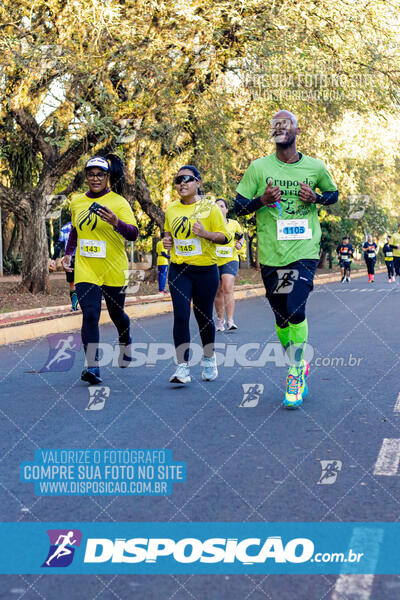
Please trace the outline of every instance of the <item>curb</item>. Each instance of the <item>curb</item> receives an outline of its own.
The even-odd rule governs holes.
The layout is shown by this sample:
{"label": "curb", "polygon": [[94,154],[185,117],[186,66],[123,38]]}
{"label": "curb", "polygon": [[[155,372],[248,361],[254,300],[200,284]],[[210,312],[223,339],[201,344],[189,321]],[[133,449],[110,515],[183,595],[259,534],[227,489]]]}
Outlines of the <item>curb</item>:
{"label": "curb", "polygon": [[[71,313],[69,304],[65,306],[50,307],[6,313],[8,319],[27,317],[27,322],[10,323],[0,317],[0,346],[31,340],[51,335],[80,329],[82,321],[81,311]],[[125,311],[131,319],[136,319],[161,315],[172,311],[172,303],[169,296],[161,299],[157,293],[156,295],[131,297],[126,299]],[[246,284],[237,288],[234,295],[236,301],[265,295],[265,287],[261,284]],[[338,273],[317,275],[314,281],[314,285],[321,285],[329,283],[338,282]],[[111,323],[105,304],[101,311],[100,324]],[[367,273],[363,270],[352,273],[352,279],[359,278]],[[384,272],[386,268],[376,269],[376,272]]]}

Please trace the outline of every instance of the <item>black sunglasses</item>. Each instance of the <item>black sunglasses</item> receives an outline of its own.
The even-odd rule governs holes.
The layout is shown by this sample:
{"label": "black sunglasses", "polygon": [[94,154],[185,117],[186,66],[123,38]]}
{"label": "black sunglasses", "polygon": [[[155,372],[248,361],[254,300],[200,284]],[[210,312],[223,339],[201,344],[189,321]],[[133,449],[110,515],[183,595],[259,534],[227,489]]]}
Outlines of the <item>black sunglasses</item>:
{"label": "black sunglasses", "polygon": [[200,181],[195,176],[191,175],[179,175],[175,177],[174,182],[176,184],[181,184],[182,182],[186,183],[194,181]]}

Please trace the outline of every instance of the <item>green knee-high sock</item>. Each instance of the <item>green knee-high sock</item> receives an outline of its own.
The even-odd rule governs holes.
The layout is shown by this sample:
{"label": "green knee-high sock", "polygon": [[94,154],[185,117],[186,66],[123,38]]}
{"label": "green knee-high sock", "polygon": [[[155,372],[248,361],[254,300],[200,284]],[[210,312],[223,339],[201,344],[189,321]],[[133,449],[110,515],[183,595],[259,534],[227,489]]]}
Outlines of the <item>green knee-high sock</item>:
{"label": "green knee-high sock", "polygon": [[285,351],[288,346],[289,346],[290,342],[290,330],[289,326],[282,328],[277,325],[277,323],[275,323],[276,331],[279,339]]}
{"label": "green knee-high sock", "polygon": [[307,342],[308,336],[308,323],[306,318],[302,323],[296,324],[289,323],[290,337],[290,346],[288,350],[289,361],[291,366],[299,366],[303,358],[305,346]]}

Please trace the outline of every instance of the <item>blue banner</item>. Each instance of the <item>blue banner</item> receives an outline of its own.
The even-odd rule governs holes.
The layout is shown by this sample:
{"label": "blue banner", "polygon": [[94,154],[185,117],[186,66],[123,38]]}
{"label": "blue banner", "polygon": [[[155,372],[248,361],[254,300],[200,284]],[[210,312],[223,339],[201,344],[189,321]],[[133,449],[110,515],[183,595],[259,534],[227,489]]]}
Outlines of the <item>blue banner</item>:
{"label": "blue banner", "polygon": [[285,574],[398,574],[400,562],[400,523],[267,523],[259,522],[239,523],[181,522],[71,523],[0,523],[1,544],[0,557],[0,574],[44,574],[48,573],[79,574],[258,574],[262,573]]}

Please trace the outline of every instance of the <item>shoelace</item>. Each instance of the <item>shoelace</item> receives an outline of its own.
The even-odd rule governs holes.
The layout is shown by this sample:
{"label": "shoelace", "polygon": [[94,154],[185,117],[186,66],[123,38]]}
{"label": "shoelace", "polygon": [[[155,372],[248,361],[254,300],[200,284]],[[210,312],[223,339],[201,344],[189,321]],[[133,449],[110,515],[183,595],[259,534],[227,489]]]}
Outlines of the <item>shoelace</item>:
{"label": "shoelace", "polygon": [[299,381],[300,377],[298,374],[297,376],[293,375],[289,375],[288,378],[288,383],[287,388],[289,393],[292,394],[298,393],[297,392],[299,385]]}

